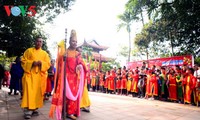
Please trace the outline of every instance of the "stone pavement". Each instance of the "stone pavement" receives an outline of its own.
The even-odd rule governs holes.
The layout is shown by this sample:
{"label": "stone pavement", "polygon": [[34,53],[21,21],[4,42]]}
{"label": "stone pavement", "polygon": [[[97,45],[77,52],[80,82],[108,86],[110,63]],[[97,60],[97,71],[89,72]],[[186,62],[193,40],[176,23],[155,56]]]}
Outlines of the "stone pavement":
{"label": "stone pavement", "polygon": [[[113,95],[101,93],[89,92],[90,98],[92,103],[91,108],[91,112],[89,113],[81,112],[81,116],[77,119],[80,120],[200,120],[200,107],[193,106],[180,104],[176,103],[165,102],[154,100],[147,100],[143,99],[135,98],[128,96]],[[13,95],[9,96],[8,93],[8,88],[3,88],[0,92],[0,120],[23,120],[23,111],[20,107],[20,101],[21,103],[20,96],[18,95]],[[38,110],[40,115],[36,117],[33,117],[29,120],[51,120],[48,118],[48,114],[50,106],[50,101],[45,101],[44,107]]]}

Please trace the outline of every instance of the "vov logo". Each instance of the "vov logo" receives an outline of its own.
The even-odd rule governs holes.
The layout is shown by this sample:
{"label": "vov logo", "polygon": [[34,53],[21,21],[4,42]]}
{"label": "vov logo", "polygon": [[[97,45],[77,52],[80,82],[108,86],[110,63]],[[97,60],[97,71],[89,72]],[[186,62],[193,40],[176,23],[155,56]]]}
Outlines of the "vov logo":
{"label": "vov logo", "polygon": [[12,13],[12,16],[18,16],[23,15],[21,16],[26,16],[30,17],[35,16],[36,12],[37,13],[35,9],[36,7],[36,6],[20,5],[16,6],[10,5],[4,5],[4,8],[7,14],[7,16],[11,16]]}

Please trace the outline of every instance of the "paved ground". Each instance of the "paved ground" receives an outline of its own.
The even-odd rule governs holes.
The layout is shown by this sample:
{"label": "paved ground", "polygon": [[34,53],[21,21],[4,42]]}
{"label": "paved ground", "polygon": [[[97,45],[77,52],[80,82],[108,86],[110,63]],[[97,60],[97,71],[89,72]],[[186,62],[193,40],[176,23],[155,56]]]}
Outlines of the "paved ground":
{"label": "paved ground", "polygon": [[[90,92],[90,98],[92,103],[91,107],[91,111],[92,112],[88,113],[81,112],[81,117],[78,118],[78,120],[200,120],[200,107],[193,106],[180,104],[176,103],[163,102],[155,100],[149,100],[134,98],[127,96],[112,95],[108,94]],[[19,107],[20,105],[20,96],[13,96],[15,95],[8,96],[7,91],[8,93],[8,88],[3,88],[0,92],[0,120],[23,120],[23,110]],[[49,120],[48,115],[50,105],[50,101],[46,101],[44,107],[40,109],[39,108],[40,115],[36,117],[32,117],[31,120]]]}

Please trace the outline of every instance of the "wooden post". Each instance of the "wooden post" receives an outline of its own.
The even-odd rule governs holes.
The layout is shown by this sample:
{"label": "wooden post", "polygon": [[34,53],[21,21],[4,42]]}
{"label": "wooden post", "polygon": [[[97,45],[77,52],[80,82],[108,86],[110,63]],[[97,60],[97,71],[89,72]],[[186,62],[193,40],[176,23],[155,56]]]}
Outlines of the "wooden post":
{"label": "wooden post", "polygon": [[[64,79],[63,77],[64,83],[63,81],[64,85],[63,96],[63,105],[62,118],[64,120],[66,119],[66,60],[67,54],[65,53],[63,57],[65,58],[63,58],[64,62]],[[65,29],[65,52],[67,48],[66,44],[67,42],[67,29]]]}

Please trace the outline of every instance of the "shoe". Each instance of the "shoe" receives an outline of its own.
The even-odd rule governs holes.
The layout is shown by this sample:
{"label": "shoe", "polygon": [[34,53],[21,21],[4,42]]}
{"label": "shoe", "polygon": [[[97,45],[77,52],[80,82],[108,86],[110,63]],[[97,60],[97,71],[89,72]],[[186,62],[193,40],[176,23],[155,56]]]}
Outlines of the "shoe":
{"label": "shoe", "polygon": [[70,118],[72,120],[76,120],[78,118],[73,115],[68,115],[67,118]]}
{"label": "shoe", "polygon": [[14,95],[20,95],[18,93],[14,93]]}
{"label": "shoe", "polygon": [[24,115],[24,119],[31,119],[33,111],[25,110]]}
{"label": "shoe", "polygon": [[24,117],[24,119],[31,119],[32,116],[29,114],[25,114]]}
{"label": "shoe", "polygon": [[8,95],[11,95],[11,92],[8,92]]}
{"label": "shoe", "polygon": [[32,116],[39,116],[39,112],[35,110],[34,112],[33,110]]}
{"label": "shoe", "polygon": [[89,108],[84,108],[86,107],[82,108],[82,111],[87,112],[88,112],[89,114],[90,110]]}

